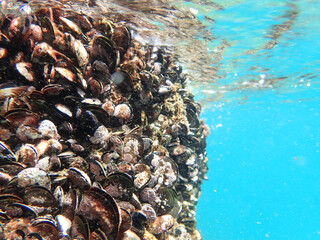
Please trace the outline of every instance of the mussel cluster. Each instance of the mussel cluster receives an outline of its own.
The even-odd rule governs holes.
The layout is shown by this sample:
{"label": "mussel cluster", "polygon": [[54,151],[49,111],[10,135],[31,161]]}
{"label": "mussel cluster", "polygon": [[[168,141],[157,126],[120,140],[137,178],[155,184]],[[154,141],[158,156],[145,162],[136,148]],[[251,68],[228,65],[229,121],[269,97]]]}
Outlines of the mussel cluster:
{"label": "mussel cluster", "polygon": [[0,232],[0,239],[201,239],[195,225],[195,206],[200,194],[200,186],[207,170],[206,166],[205,139],[209,131],[203,121],[199,120],[200,107],[194,100],[186,85],[186,77],[182,72],[182,68],[174,62],[167,48],[141,45],[132,39],[130,31],[123,22],[116,23],[106,18],[96,18],[71,10],[47,7],[34,9],[19,15],[3,15],[0,20]]}

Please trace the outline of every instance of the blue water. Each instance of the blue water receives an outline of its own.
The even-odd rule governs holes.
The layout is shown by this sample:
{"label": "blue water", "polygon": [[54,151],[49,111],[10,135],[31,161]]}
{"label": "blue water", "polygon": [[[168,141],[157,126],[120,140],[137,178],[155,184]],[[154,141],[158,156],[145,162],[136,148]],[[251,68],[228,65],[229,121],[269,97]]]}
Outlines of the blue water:
{"label": "blue water", "polygon": [[[199,10],[198,17],[205,22],[204,14],[216,20],[211,28],[217,39],[211,43],[210,49],[213,53],[215,48],[224,38],[230,45],[216,64],[219,69],[217,80],[212,84],[211,89],[198,89],[197,98],[206,104],[202,116],[212,131],[208,139],[207,151],[209,159],[209,180],[204,182],[197,212],[198,227],[204,239],[225,240],[257,240],[262,239],[289,240],[320,239],[320,103],[319,99],[320,93],[319,81],[320,29],[319,1],[248,1],[228,1],[224,10],[205,11],[205,7],[198,5],[191,5]],[[289,30],[282,33],[278,39],[278,43],[273,49],[265,49],[266,44],[272,39],[267,37],[274,25],[283,23],[288,20],[287,11],[297,10],[298,14]],[[277,79],[265,85],[264,80]],[[251,49],[255,53],[248,54]],[[223,1],[216,1],[223,5]]]}

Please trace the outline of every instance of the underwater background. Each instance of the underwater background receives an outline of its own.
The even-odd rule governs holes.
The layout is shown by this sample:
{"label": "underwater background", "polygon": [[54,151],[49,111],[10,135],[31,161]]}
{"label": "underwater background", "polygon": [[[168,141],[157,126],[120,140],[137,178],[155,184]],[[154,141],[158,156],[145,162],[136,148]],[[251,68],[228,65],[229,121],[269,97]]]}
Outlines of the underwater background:
{"label": "underwater background", "polygon": [[196,97],[204,106],[202,117],[210,127],[211,133],[208,139],[207,152],[209,159],[208,181],[204,182],[197,210],[198,227],[204,239],[292,239],[320,239],[320,205],[320,164],[319,157],[320,137],[319,122],[320,118],[319,97],[319,53],[320,1],[262,1],[245,0],[241,1],[214,1],[221,7],[208,11],[204,3],[190,4],[191,10],[204,22],[208,16],[214,20],[211,26],[215,39],[211,41],[209,49],[214,53],[220,51],[221,41],[226,46],[221,55],[220,59],[212,65],[218,69],[212,84],[195,87]]}

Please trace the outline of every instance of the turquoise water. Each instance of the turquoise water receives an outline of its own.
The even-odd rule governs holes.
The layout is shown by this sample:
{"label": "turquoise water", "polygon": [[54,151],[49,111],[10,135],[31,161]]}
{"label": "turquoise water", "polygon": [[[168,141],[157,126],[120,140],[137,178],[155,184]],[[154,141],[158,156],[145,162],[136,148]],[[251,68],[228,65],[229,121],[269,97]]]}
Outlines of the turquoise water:
{"label": "turquoise water", "polygon": [[[204,182],[197,215],[198,227],[204,239],[230,240],[237,239],[255,240],[260,239],[291,240],[320,239],[320,141],[319,62],[320,16],[318,12],[320,8],[319,1],[244,1],[215,1],[224,6],[224,10],[214,10],[206,11],[206,6],[194,4],[189,5],[198,11],[197,16],[211,28],[216,38],[208,49],[214,53],[217,46],[224,42],[228,43],[219,60],[215,64],[219,70],[210,88],[202,89],[199,86],[197,98],[206,104],[202,115],[211,129],[207,149],[209,160],[209,180]],[[271,38],[275,25],[289,24],[289,28]],[[215,19],[213,25],[207,24],[204,15]],[[268,45],[274,38],[278,43],[274,46]]]}

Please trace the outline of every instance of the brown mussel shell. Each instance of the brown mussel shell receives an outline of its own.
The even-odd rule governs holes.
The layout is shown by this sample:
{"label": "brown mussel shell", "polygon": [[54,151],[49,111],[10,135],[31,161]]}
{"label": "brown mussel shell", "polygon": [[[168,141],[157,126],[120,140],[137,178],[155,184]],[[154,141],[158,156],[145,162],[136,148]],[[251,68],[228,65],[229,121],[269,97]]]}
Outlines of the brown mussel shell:
{"label": "brown mussel shell", "polygon": [[78,214],[80,214],[92,221],[96,221],[106,235],[116,238],[118,234],[120,223],[120,210],[117,205],[116,201],[105,191],[97,188],[90,188],[89,190],[85,191],[80,202],[78,209]]}
{"label": "brown mussel shell", "polygon": [[127,27],[123,26],[119,26],[115,28],[112,36],[111,39],[112,40],[114,44],[116,49],[120,51],[121,58],[124,55],[130,46],[131,42],[131,33],[129,29]]}
{"label": "brown mussel shell", "polygon": [[24,193],[24,203],[31,206],[44,208],[44,210],[49,210],[47,211],[55,210],[58,206],[57,202],[52,193],[47,188],[40,186],[27,187]]}
{"label": "brown mussel shell", "polygon": [[112,42],[107,38],[103,36],[98,36],[93,39],[92,45],[90,51],[90,56],[89,58],[91,63],[92,63],[97,60],[100,61],[104,62],[108,67],[110,72],[112,72],[115,70],[117,62],[117,55],[114,47]]}
{"label": "brown mussel shell", "polygon": [[102,184],[103,189],[110,194],[113,198],[124,201],[126,200],[127,201],[131,199],[134,189],[134,185],[131,177],[127,174],[120,172],[116,172],[107,176],[107,177]]}

